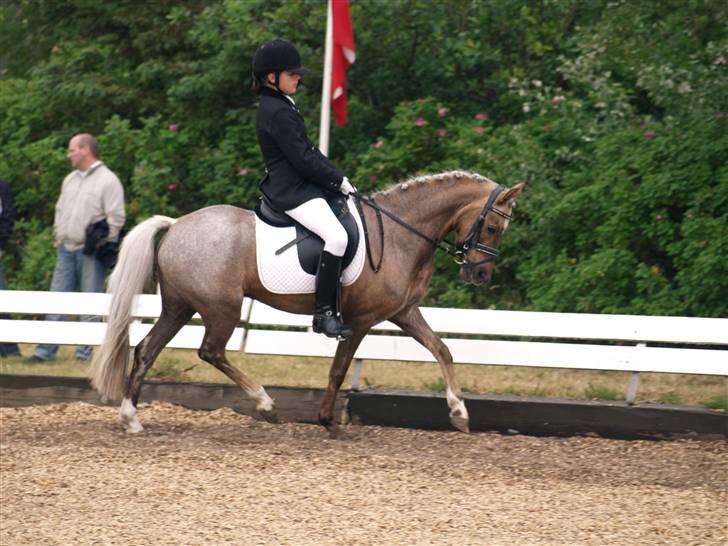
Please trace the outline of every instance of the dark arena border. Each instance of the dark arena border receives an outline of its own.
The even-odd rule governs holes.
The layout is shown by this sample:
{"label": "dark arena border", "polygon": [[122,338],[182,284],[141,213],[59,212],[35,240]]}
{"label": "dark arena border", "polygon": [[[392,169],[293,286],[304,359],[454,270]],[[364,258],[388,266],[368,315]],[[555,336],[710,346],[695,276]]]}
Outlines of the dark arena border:
{"label": "dark arena border", "polygon": [[[622,402],[589,401],[519,396],[468,394],[466,402],[470,415],[470,431],[498,431],[505,434],[523,434],[537,436],[595,435],[607,438],[632,439],[656,439],[676,437],[699,437],[728,438],[728,413],[698,407],[644,403],[632,405]],[[443,393],[436,393],[374,388],[361,391],[341,391],[337,403],[337,414],[341,420],[357,424],[435,430],[451,430],[446,403]],[[117,405],[102,402],[86,378],[0,374],[0,407],[38,405],[79,401],[100,405]],[[257,417],[254,405],[236,385],[149,380],[144,383],[142,401],[163,401],[198,410],[214,410],[227,407],[239,413]],[[265,386],[268,393],[275,400],[279,419],[287,422],[316,423],[323,389]]]}

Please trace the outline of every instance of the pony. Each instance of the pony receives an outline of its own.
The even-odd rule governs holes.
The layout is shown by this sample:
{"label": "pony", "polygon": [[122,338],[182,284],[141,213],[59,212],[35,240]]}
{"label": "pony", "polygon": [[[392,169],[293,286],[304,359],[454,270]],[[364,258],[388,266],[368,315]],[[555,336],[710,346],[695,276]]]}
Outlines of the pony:
{"label": "pony", "polygon": [[[105,336],[90,369],[91,383],[104,400],[121,400],[119,417],[127,432],[135,433],[144,430],[136,412],[143,379],[163,348],[197,311],[206,329],[197,354],[232,380],[255,402],[257,411],[268,421],[276,422],[275,404],[262,385],[228,362],[224,347],[239,322],[244,295],[291,313],[312,314],[314,294],[278,294],[267,291],[257,275],[255,212],[229,205],[213,205],[177,218],[156,215],[138,224],[125,236],[106,290],[112,294]],[[342,289],[342,313],[353,334],[339,342],[328,375],[328,382],[317,418],[333,438],[342,432],[334,416],[335,399],[359,344],[373,325],[388,319],[430,351],[439,363],[445,382],[450,421],[457,430],[469,432],[469,418],[460,386],[456,380],[451,352],[423,318],[419,308],[433,273],[435,251],[440,250],[450,253],[458,264],[460,279],[478,286],[491,280],[499,245],[509,224],[514,203],[524,186],[522,182],[508,189],[477,173],[454,171],[409,179],[370,195],[354,194],[363,224],[370,267],[365,267],[354,283]],[[162,305],[160,318],[134,350],[133,365],[129,366],[129,326],[134,295],[140,293],[156,266]],[[455,244],[444,239],[453,231],[456,237]],[[161,230],[167,232],[155,243]]]}

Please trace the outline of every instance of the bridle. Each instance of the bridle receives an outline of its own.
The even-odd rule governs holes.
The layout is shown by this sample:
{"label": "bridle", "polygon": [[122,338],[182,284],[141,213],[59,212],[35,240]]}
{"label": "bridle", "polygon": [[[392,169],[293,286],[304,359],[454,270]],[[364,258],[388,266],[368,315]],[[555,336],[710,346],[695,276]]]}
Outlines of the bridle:
{"label": "bridle", "polygon": [[[492,212],[509,221],[512,219],[512,215],[494,207],[495,199],[506,189],[499,185],[490,194],[478,217],[477,217],[463,241],[454,243],[455,251],[454,259],[456,263],[473,267],[489,261],[493,261],[498,257],[500,252],[497,248],[481,243],[480,239],[482,228],[488,213]],[[472,263],[467,260],[466,253],[472,248],[478,252],[488,255],[486,258],[476,263]]]}
{"label": "bridle", "polygon": [[[365,240],[365,244],[370,265],[375,273],[380,270],[384,251],[384,235],[381,214],[384,214],[398,224],[427,241],[436,249],[441,250],[451,256],[458,265],[474,267],[496,259],[499,255],[499,249],[480,242],[482,228],[488,213],[492,212],[509,221],[513,216],[493,206],[497,198],[505,189],[499,184],[490,194],[480,213],[463,240],[454,242],[447,240],[438,241],[426,235],[377,204],[372,197],[368,197],[358,193],[353,194],[357,208],[361,217]],[[364,203],[375,210],[378,222],[381,245],[380,259],[375,267],[372,257],[367,225],[361,204]],[[473,263],[467,260],[466,254],[471,249],[486,255],[483,260]]]}

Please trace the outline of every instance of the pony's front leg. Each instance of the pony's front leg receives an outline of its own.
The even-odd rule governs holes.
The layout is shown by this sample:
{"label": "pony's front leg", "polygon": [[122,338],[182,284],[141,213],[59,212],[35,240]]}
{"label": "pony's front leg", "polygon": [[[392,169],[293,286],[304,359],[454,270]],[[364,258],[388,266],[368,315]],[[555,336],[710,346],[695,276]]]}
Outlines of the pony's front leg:
{"label": "pony's front leg", "polygon": [[367,330],[365,329],[354,328],[352,335],[348,338],[339,342],[337,348],[336,352],[329,371],[329,378],[326,391],[319,412],[319,421],[328,431],[332,438],[340,437],[341,431],[336,421],[334,412],[337,394],[345,377],[353,357]]}
{"label": "pony's front leg", "polygon": [[446,397],[448,406],[450,410],[449,417],[452,425],[457,429],[463,432],[469,432],[469,417],[462,392],[455,377],[452,355],[443,341],[435,334],[422,316],[420,309],[416,306],[412,306],[401,312],[390,320],[401,328],[405,332],[429,350],[437,360],[440,365],[442,373],[446,383]]}

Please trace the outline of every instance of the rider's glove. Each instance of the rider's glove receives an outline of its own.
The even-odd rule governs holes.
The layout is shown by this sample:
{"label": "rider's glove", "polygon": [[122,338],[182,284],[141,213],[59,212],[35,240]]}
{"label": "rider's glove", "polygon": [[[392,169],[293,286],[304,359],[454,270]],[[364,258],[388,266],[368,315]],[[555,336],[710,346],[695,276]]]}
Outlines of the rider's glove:
{"label": "rider's glove", "polygon": [[356,193],[357,190],[349,180],[348,177],[344,177],[339,189],[342,194],[347,195],[352,193]]}

